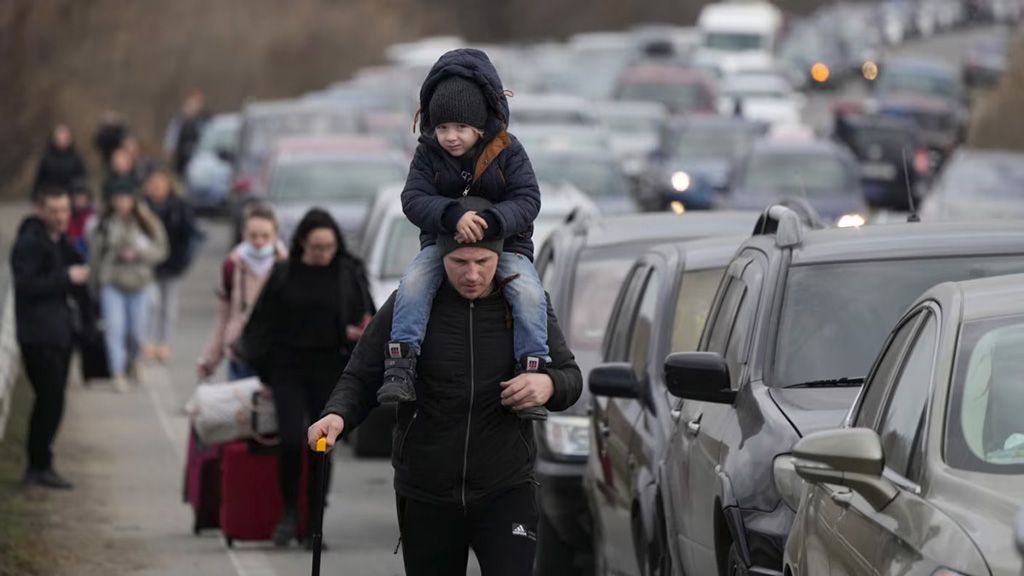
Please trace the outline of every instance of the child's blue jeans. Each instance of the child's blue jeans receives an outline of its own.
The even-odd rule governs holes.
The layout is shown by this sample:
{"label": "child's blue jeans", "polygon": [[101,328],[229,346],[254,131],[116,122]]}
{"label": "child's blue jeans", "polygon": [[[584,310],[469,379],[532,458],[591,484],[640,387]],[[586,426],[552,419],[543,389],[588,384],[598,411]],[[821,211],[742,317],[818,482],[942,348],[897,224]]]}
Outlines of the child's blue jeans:
{"label": "child's blue jeans", "polygon": [[[526,355],[549,360],[549,354],[547,343],[547,301],[539,277],[531,260],[517,253],[503,252],[499,259],[496,279],[518,276],[503,287],[503,293],[511,308],[514,324],[514,351],[517,361]],[[418,352],[422,344],[434,297],[445,276],[444,266],[438,248],[433,245],[424,248],[409,265],[401,279],[395,302],[391,336],[391,341],[405,343]]]}

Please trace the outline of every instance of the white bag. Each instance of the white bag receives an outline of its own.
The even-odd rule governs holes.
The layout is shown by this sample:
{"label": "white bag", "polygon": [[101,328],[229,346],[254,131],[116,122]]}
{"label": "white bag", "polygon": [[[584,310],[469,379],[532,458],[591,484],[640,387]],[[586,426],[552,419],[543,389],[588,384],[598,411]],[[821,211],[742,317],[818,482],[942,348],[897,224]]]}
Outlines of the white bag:
{"label": "white bag", "polygon": [[201,442],[205,445],[219,444],[239,439],[252,438],[262,443],[277,443],[266,438],[277,433],[278,426],[272,400],[263,396],[260,391],[262,385],[257,377],[216,384],[205,383],[198,385],[187,407],[194,428]]}

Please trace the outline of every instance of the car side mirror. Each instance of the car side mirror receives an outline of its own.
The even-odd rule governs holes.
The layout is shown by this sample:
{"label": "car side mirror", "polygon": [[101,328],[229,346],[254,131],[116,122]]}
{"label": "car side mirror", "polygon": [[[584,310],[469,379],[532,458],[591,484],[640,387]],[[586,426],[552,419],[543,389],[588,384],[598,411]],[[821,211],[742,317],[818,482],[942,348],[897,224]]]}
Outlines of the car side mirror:
{"label": "car side mirror", "polygon": [[685,399],[730,404],[734,403],[736,392],[731,387],[731,381],[728,367],[724,359],[720,354],[712,352],[681,352],[669,355],[665,362],[665,375],[667,388],[674,396]]}
{"label": "car side mirror", "polygon": [[617,362],[598,365],[591,370],[588,377],[588,384],[590,392],[596,396],[619,398],[638,399],[641,395],[640,385],[637,381],[632,366],[628,363]]}
{"label": "car side mirror", "polygon": [[866,428],[843,428],[810,434],[798,442],[793,450],[795,470],[800,477],[811,483],[829,483],[848,487],[866,499],[876,510],[880,510],[895,498],[897,491],[894,485],[882,476],[884,465],[884,453],[878,436],[873,430]]}

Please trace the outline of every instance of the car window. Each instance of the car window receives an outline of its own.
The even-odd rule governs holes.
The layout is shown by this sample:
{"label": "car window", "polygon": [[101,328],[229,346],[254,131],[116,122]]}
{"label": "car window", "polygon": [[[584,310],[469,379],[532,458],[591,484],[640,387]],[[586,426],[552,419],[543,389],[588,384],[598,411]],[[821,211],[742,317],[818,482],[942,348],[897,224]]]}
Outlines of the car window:
{"label": "car window", "polygon": [[1024,473],[1024,393],[1021,383],[1024,372],[1024,316],[1015,315],[969,322],[964,325],[958,350],[946,432],[946,461],[953,467],[987,473],[1019,475]]}
{"label": "car window", "polygon": [[916,481],[921,456],[919,446],[923,432],[926,408],[930,398],[930,387],[938,325],[934,315],[929,314],[925,320],[922,328],[908,352],[899,374],[891,386],[892,391],[888,396],[881,423],[878,429],[885,457],[886,467],[906,478]]}
{"label": "car window", "polygon": [[920,313],[901,325],[885,350],[874,371],[861,393],[862,398],[854,424],[859,427],[873,427],[878,418],[878,413],[890,382],[908,341],[916,332],[916,328],[919,323]]}
{"label": "car window", "polygon": [[748,347],[752,333],[763,275],[763,266],[755,260],[744,272],[741,280],[745,288],[731,328],[725,353],[725,359],[730,371],[732,385],[734,389],[738,387],[742,366],[746,364],[747,360]]}
{"label": "car window", "polygon": [[631,263],[635,260],[635,255],[618,251],[588,250],[581,253],[575,272],[568,324],[567,339],[585,375],[595,365],[601,361],[605,331],[620,288]]}
{"label": "car window", "polygon": [[649,357],[653,332],[657,311],[657,302],[661,271],[654,269],[648,277],[635,319],[631,335],[628,356],[638,381],[642,381],[646,373],[647,361]]}
{"label": "car window", "polygon": [[547,292],[551,293],[554,285],[555,257],[553,249],[545,247],[541,251],[536,260],[536,266],[539,270],[542,285]]}
{"label": "car window", "polygon": [[391,224],[386,235],[384,257],[381,269],[381,278],[400,278],[404,272],[406,268],[420,251],[419,229],[401,215],[392,219]]}
{"label": "car window", "polygon": [[688,271],[683,274],[673,320],[670,348],[672,352],[696,350],[718,286],[725,270],[718,268],[709,270]]}
{"label": "car window", "polygon": [[735,316],[746,290],[744,283],[740,278],[730,278],[715,314],[714,323],[709,334],[707,346],[708,351],[717,352],[724,355],[726,345]]}
{"label": "car window", "polygon": [[627,352],[632,329],[636,313],[638,293],[642,290],[650,272],[649,266],[638,262],[633,268],[624,282],[620,291],[608,325],[608,330],[603,356],[603,360],[607,362],[622,362],[628,360]]}

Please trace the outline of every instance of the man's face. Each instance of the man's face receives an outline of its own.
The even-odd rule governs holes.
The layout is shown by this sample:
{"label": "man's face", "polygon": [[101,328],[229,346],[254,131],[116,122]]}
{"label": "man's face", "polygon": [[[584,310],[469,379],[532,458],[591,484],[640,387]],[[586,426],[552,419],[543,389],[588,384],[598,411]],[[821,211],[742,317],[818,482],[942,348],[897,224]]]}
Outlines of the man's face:
{"label": "man's face", "polygon": [[58,196],[48,196],[43,198],[38,209],[40,218],[43,220],[50,234],[61,234],[66,231],[69,223],[71,214],[70,201],[68,195],[63,194]]}
{"label": "man's face", "polygon": [[453,251],[444,258],[444,265],[449,281],[464,298],[471,300],[486,296],[491,292],[498,262],[498,255],[490,250],[477,247],[465,247]]}

